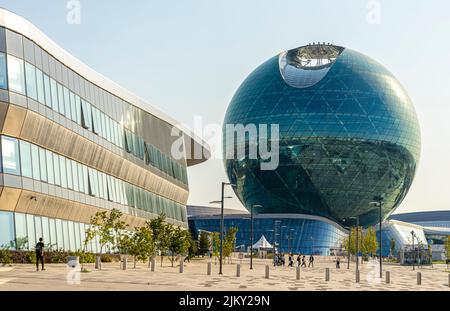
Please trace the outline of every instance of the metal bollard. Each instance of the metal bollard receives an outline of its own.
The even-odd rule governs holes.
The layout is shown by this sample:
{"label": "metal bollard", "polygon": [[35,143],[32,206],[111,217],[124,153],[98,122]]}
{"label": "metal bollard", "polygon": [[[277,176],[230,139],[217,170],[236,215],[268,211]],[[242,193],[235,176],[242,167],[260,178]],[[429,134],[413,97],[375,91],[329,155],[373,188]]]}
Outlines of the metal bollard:
{"label": "metal bollard", "polygon": [[180,259],[179,273],[183,273],[184,271],[184,263],[183,259]]}
{"label": "metal bollard", "polygon": [[212,264],[213,263],[209,262],[207,264],[207,275],[211,275],[212,269]]}
{"label": "metal bollard", "polygon": [[100,269],[101,271],[101,256],[96,256],[95,265],[95,269]]}
{"label": "metal bollard", "polygon": [[240,277],[240,271],[241,265],[239,264],[237,264],[236,269],[236,277]]}
{"label": "metal bollard", "polygon": [[326,268],[325,273],[325,281],[330,281],[330,269],[328,268]]}
{"label": "metal bollard", "polygon": [[450,288],[450,273],[448,276],[448,284]]}
{"label": "metal bollard", "polygon": [[417,285],[421,285],[422,281],[421,274],[421,272],[417,272]]}
{"label": "metal bollard", "polygon": [[269,265],[266,265],[265,270],[265,278],[268,279],[269,279],[269,273],[270,269],[269,271]]}
{"label": "metal bollard", "polygon": [[386,271],[386,279],[385,277],[386,281],[386,284],[390,284],[390,271]]}
{"label": "metal bollard", "polygon": [[122,261],[122,269],[125,270],[127,269],[127,258],[124,258]]}
{"label": "metal bollard", "polygon": [[301,270],[300,266],[297,266],[296,269],[296,279],[299,280],[300,280],[300,274]]}
{"label": "metal bollard", "polygon": [[359,283],[360,281],[360,271],[358,270],[356,270],[356,283]]}
{"label": "metal bollard", "polygon": [[151,261],[151,272],[154,272],[155,270],[155,264],[156,266],[155,258],[152,258]]}

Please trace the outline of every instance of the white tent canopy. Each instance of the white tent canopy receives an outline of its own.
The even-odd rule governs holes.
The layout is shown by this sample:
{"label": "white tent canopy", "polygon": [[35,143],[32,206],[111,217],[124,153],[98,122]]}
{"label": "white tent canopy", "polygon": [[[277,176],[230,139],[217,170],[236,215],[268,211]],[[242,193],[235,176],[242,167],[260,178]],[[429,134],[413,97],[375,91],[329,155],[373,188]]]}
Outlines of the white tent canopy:
{"label": "white tent canopy", "polygon": [[274,247],[267,241],[267,240],[263,234],[261,237],[253,246],[254,249],[270,249]]}

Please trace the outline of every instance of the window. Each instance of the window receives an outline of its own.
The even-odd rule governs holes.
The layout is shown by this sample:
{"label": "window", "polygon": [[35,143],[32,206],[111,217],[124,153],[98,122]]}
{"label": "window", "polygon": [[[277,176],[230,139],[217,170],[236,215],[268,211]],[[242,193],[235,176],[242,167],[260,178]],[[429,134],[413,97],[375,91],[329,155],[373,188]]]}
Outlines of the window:
{"label": "window", "polygon": [[59,156],[59,161],[61,176],[61,185],[63,188],[67,188],[67,179],[66,160],[63,156]]}
{"label": "window", "polygon": [[58,95],[58,99],[59,113],[61,113],[63,115],[65,114],[64,97],[63,91],[63,87],[62,85],[58,83],[57,86]]}
{"label": "window", "polygon": [[45,104],[45,96],[43,79],[43,75],[42,71],[36,68],[36,77],[37,89],[38,101],[43,104]]}
{"label": "window", "polygon": [[92,116],[91,105],[87,102],[83,100],[81,101],[82,113],[82,123],[81,123],[84,128],[87,129],[91,130],[92,128]]}
{"label": "window", "polygon": [[38,100],[37,95],[36,75],[36,71],[35,67],[30,64],[26,62],[25,63],[26,87],[27,95],[27,96],[35,100]]}
{"label": "window", "polygon": [[49,219],[46,217],[42,217],[41,222],[42,220],[42,236],[45,244],[48,245],[50,242],[50,234]]}
{"label": "window", "polygon": [[74,191],[79,191],[79,182],[78,173],[77,164],[76,162],[71,160],[72,171],[73,181],[73,187]]}
{"label": "window", "polygon": [[5,89],[7,88],[7,82],[6,65],[6,57],[4,53],[0,53],[0,88]]}
{"label": "window", "polygon": [[28,237],[27,231],[26,218],[25,214],[19,213],[15,213],[14,217],[15,219],[16,244],[15,247],[18,250],[24,250],[28,249]]}
{"label": "window", "polygon": [[53,111],[59,112],[58,99],[57,84],[55,80],[50,78],[51,99]]}
{"label": "window", "polygon": [[49,107],[52,107],[51,100],[50,81],[49,77],[45,74],[43,76],[44,85],[45,101],[45,105]]}
{"label": "window", "polygon": [[56,219],[56,235],[57,245],[58,249],[64,249],[64,237],[62,221],[61,219]]}
{"label": "window", "polygon": [[54,173],[55,179],[55,184],[59,186],[61,186],[61,172],[59,162],[59,157],[57,154],[53,154]]}
{"label": "window", "polygon": [[46,155],[47,173],[47,179],[49,184],[54,184],[55,179],[54,176],[54,172],[53,157],[52,152],[48,150],[46,150]]}
{"label": "window", "polygon": [[64,243],[64,249],[67,251],[71,250],[70,249],[70,241],[69,230],[68,221],[64,220],[62,220],[63,227]]}
{"label": "window", "polygon": [[14,227],[13,214],[12,212],[8,212],[0,211],[0,247],[7,247],[11,246],[15,249],[15,242]]}
{"label": "window", "polygon": [[88,171],[87,167],[84,165],[82,165],[82,172],[84,188],[84,193],[86,194],[90,194],[89,184]]}
{"label": "window", "polygon": [[35,228],[36,241],[43,237],[42,224],[42,220],[40,216],[34,216]]}
{"label": "window", "polygon": [[69,189],[73,189],[73,180],[72,167],[69,159],[66,160],[67,178],[67,184]]}
{"label": "window", "polygon": [[76,116],[76,120],[77,124],[81,125],[81,100],[79,96],[77,95],[75,95],[75,100]]}
{"label": "window", "polygon": [[40,172],[41,180],[47,182],[47,170],[45,149],[39,148],[39,156],[40,168]]}
{"label": "window", "polygon": [[34,216],[29,214],[26,214],[27,233],[28,241],[30,249],[35,247],[36,242],[35,226],[34,221]]}
{"label": "window", "polygon": [[71,117],[70,103],[69,94],[69,90],[65,87],[63,87],[64,107],[65,115],[65,116],[70,119]]}
{"label": "window", "polygon": [[28,142],[20,141],[20,160],[21,164],[22,176],[26,177],[31,178],[33,177],[32,168],[31,151],[31,147],[29,143]]}
{"label": "window", "polygon": [[92,107],[92,127],[93,131],[95,134],[99,134],[100,127],[99,118],[99,114],[98,116],[99,111],[94,107]]}
{"label": "window", "polygon": [[24,64],[23,60],[17,58],[10,55],[7,56],[8,66],[8,82],[10,90],[21,94],[25,94],[25,85],[24,68]]}
{"label": "window", "polygon": [[84,182],[82,166],[81,164],[77,163],[78,178],[79,182],[79,191],[83,193],[84,192],[85,192],[84,186]]}
{"label": "window", "polygon": [[76,110],[75,95],[74,93],[70,91],[69,95],[70,101],[70,110],[71,120],[75,122],[77,122],[76,116],[77,118]]}
{"label": "window", "polygon": [[49,219],[50,239],[48,242],[49,242],[52,249],[58,249],[56,231],[56,220],[54,219]]}
{"label": "window", "polygon": [[100,136],[103,136],[101,137],[106,138],[106,121],[104,113],[101,113],[100,111],[100,115],[101,127]]}
{"label": "window", "polygon": [[20,167],[19,150],[18,143],[17,139],[11,138],[10,137],[2,136],[1,139],[2,162],[3,172],[9,174],[20,175]]}
{"label": "window", "polygon": [[39,150],[37,146],[35,145],[31,145],[31,151],[32,169],[32,178],[36,180],[40,180],[40,173],[39,154]]}

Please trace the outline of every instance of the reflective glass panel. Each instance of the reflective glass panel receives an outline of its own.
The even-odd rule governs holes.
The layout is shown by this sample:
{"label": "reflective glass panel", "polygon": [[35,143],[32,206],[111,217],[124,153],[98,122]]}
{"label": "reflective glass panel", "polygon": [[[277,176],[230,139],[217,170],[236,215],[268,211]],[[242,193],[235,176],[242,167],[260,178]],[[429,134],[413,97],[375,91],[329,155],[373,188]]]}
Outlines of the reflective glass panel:
{"label": "reflective glass panel", "polygon": [[23,60],[22,60],[10,55],[7,56],[8,64],[8,82],[10,90],[21,94],[25,94],[25,81],[24,68],[24,64]]}
{"label": "reflective glass panel", "polygon": [[19,148],[17,139],[12,138],[4,136],[1,137],[2,147],[2,162],[3,172],[9,174],[20,175],[20,169]]}
{"label": "reflective glass panel", "polygon": [[34,66],[26,62],[25,63],[26,84],[27,96],[35,100],[38,100],[37,95],[36,73],[36,70]]}
{"label": "reflective glass panel", "polygon": [[31,151],[31,147],[29,143],[24,141],[20,141],[20,150],[21,166],[22,176],[26,177],[31,178],[33,177],[32,168]]}

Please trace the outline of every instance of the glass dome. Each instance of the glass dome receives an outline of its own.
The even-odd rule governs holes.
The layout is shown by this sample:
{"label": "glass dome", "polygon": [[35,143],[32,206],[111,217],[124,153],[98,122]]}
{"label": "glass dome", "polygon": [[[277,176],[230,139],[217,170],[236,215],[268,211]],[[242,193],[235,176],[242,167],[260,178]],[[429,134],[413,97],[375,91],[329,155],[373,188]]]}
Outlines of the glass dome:
{"label": "glass dome", "polygon": [[[383,198],[383,216],[390,214],[402,201],[410,188],[420,156],[421,142],[419,125],[412,102],[404,89],[397,80],[384,66],[364,55],[350,49],[332,45],[312,44],[281,53],[273,57],[254,70],[241,85],[232,99],[224,120],[223,139],[224,164],[230,181],[238,186],[235,190],[240,200],[249,209],[254,203],[262,206],[254,209],[259,213],[300,213],[324,216],[344,226],[353,225],[358,215],[363,226],[378,223],[378,208],[370,204],[376,198]],[[236,158],[226,159],[225,155],[237,147],[226,145],[225,135],[234,135],[227,132],[226,124],[280,124],[280,151],[279,166],[273,171],[260,171],[260,159]]]}

